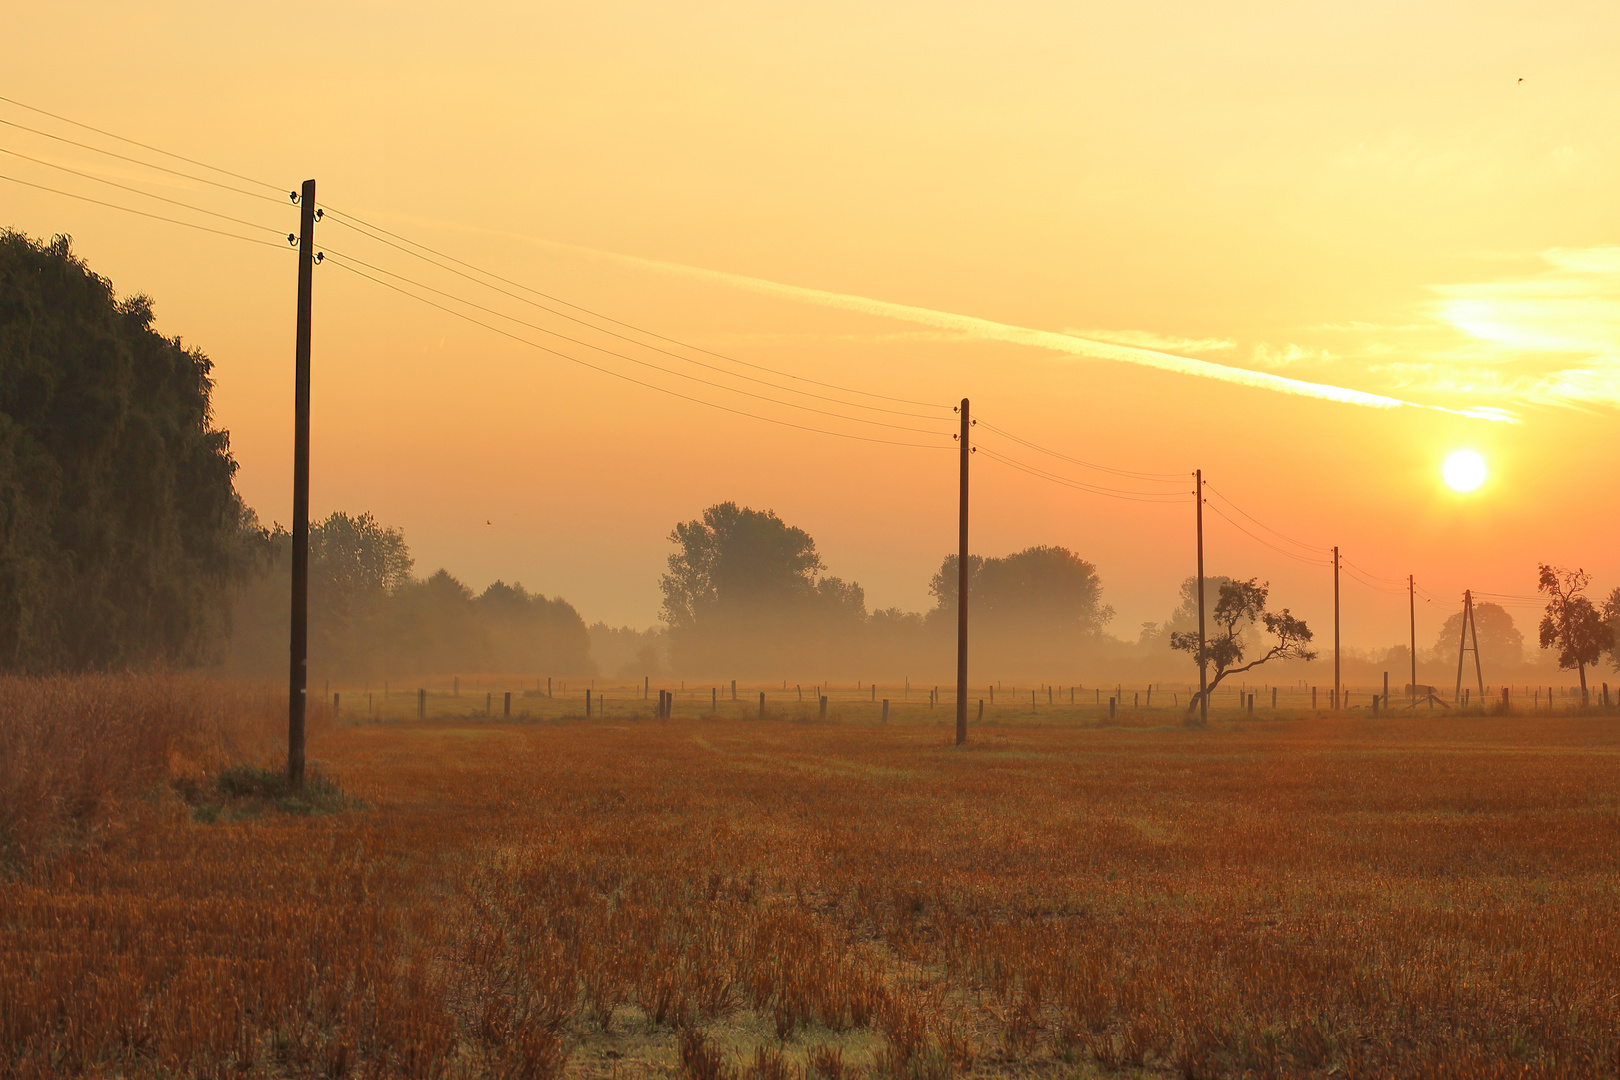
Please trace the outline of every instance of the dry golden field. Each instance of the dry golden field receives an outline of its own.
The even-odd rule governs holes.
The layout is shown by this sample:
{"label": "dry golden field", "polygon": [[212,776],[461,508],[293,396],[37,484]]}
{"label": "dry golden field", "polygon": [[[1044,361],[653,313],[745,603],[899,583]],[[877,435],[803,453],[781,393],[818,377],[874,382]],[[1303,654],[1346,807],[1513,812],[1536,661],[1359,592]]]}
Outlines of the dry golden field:
{"label": "dry golden field", "polygon": [[[103,682],[86,689],[0,686],[9,727],[0,777],[11,833],[0,889],[0,1076],[904,1077],[909,1076],[1615,1076],[1620,1067],[1620,720],[1610,715],[1225,718],[1199,732],[1146,713],[1101,726],[1096,709],[1053,709],[976,726],[969,747],[951,747],[947,712],[912,708],[879,726],[875,706],[845,701],[825,721],[754,717],[757,698],[659,720],[639,701],[590,722],[530,698],[527,719],[464,716],[317,723],[310,753],[350,798],[287,802],[208,779],[276,729],[275,699],[201,684]],[[107,740],[113,754],[73,756],[63,735],[24,772],[56,778],[27,789],[20,777],[16,716],[74,735],[72,717],[98,707],[105,718],[75,735]],[[103,698],[185,715],[153,751]],[[95,761],[136,761],[122,774]]]}

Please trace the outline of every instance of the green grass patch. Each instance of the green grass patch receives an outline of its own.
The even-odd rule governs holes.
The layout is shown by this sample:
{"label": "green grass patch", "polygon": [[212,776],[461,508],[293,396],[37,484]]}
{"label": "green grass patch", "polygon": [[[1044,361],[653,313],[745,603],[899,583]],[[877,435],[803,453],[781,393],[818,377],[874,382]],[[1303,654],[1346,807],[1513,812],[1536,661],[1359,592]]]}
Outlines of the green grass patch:
{"label": "green grass patch", "polygon": [[284,769],[238,764],[225,767],[212,777],[175,781],[175,790],[189,807],[194,820],[204,824],[225,823],[256,819],[268,812],[300,816],[320,816],[362,808],[362,804],[343,790],[336,780],[315,769],[308,770],[301,788],[292,787]]}

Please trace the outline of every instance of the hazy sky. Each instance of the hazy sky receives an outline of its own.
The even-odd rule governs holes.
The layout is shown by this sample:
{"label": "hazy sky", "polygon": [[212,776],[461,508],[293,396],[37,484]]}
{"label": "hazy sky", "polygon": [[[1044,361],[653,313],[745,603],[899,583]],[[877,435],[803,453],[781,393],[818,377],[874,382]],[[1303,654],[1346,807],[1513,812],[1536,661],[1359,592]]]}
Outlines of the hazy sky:
{"label": "hazy sky", "polygon": [[[333,256],[315,275],[313,510],[370,511],[405,530],[423,573],[443,564],[478,589],[497,576],[571,599],[589,620],[651,624],[669,528],[723,498],[772,509],[813,534],[831,571],[866,586],[869,606],[925,607],[927,578],[956,540],[952,403],[964,396],[1000,432],[1138,477],[1097,471],[979,428],[985,449],[1081,483],[1131,492],[1188,492],[1194,467],[1247,513],[1311,549],[1339,544],[1359,569],[1392,582],[1411,572],[1440,603],[1420,603],[1419,641],[1431,639],[1463,588],[1530,595],[1538,559],[1583,566],[1620,585],[1613,467],[1620,449],[1620,68],[1615,4],[1404,3],[866,4],[326,4],[305,24],[286,5],[51,3],[0,8],[8,54],[0,94],[288,189],[315,176],[322,203],[568,302],[730,359],[655,340],[517,290],[550,312],[473,284],[325,218],[317,239]],[[231,430],[244,495],[266,520],[289,520],[294,260],[276,235],[297,228],[295,209],[171,177],[22,130],[19,124],[199,172],[0,101],[0,174],[281,243],[259,247],[0,181],[0,221],[41,237],[60,232],[121,291],[155,296],[160,328],[202,348],[216,361],[218,421]],[[974,549],[998,555],[1036,543],[1066,544],[1098,563],[1122,636],[1173,608],[1178,580],[1192,572],[1193,502],[1126,501],[1042,479],[980,453],[975,460]],[[1277,597],[1330,637],[1332,584],[1325,556],[1293,545],[1215,500],[1238,524],[1309,561],[1287,557],[1209,513],[1208,571],[1270,578]],[[400,287],[558,352],[702,400],[811,427],[926,444],[918,448],[857,441],[743,417],[592,370],[355,276],[356,260],[414,280]],[[1405,640],[1405,598],[1344,579],[1345,641],[1367,647]],[[1441,484],[1441,461],[1464,446],[1485,455],[1491,478],[1466,497]],[[60,165],[265,226],[263,233],[51,168]]]}

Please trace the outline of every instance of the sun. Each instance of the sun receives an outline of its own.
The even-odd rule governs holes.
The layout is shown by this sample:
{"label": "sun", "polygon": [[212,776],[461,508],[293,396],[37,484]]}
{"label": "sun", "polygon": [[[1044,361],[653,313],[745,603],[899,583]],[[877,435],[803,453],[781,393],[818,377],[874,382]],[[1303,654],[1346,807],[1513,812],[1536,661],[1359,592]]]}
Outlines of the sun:
{"label": "sun", "polygon": [[1480,487],[1487,477],[1487,466],[1482,456],[1471,450],[1460,450],[1451,454],[1446,460],[1442,468],[1442,475],[1447,485],[1457,492],[1470,492]]}

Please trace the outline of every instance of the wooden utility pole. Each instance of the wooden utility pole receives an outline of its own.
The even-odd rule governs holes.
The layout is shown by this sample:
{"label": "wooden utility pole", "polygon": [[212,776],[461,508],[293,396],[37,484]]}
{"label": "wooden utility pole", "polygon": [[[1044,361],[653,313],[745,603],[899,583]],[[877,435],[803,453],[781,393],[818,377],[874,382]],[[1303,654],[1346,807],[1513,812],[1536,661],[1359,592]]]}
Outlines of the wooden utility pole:
{"label": "wooden utility pole", "polygon": [[295,436],[294,440],[289,691],[289,711],[287,775],[291,788],[303,788],[305,772],[305,733],[307,678],[307,629],[309,502],[308,496],[310,435],[311,317],[316,182],[312,179],[304,181],[301,192],[295,360]]}
{"label": "wooden utility pole", "polygon": [[1463,618],[1459,643],[1459,658],[1454,700],[1461,702],[1461,685],[1465,652],[1469,650],[1469,638],[1472,637],[1477,679],[1482,701],[1485,693],[1477,640],[1477,625],[1474,618],[1471,595],[1471,590],[1465,590]]}
{"label": "wooden utility pole", "polygon": [[1198,657],[1200,681],[1200,724],[1207,726],[1208,718],[1208,696],[1206,642],[1203,537],[1202,520],[1202,490],[1201,469],[1195,471],[1196,526],[1198,635]]}
{"label": "wooden utility pole", "polygon": [[1333,549],[1334,592],[1334,639],[1335,683],[1333,708],[1337,709],[1341,707],[1341,693],[1340,622],[1340,596],[1339,579],[1340,557],[1339,549],[1336,545]]}
{"label": "wooden utility pole", "polygon": [[1415,710],[1416,700],[1417,674],[1415,644],[1415,580],[1413,575],[1409,575],[1409,609],[1410,643],[1411,683],[1410,694],[1410,708]]}
{"label": "wooden utility pole", "polygon": [[970,430],[969,399],[963,398],[960,407],[960,424],[959,568],[958,601],[956,735],[956,746],[967,742],[967,653],[968,631],[969,555],[969,490]]}

